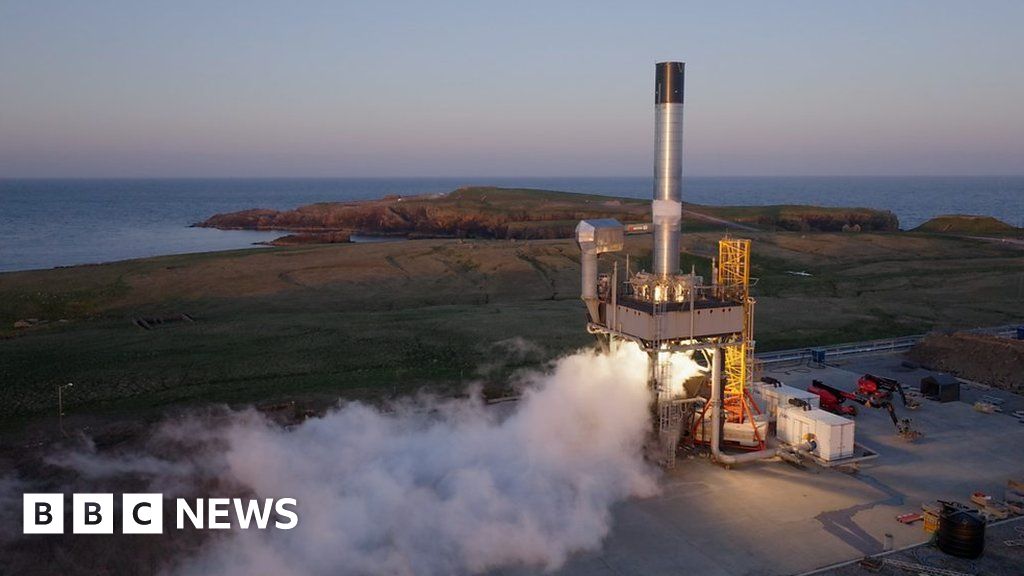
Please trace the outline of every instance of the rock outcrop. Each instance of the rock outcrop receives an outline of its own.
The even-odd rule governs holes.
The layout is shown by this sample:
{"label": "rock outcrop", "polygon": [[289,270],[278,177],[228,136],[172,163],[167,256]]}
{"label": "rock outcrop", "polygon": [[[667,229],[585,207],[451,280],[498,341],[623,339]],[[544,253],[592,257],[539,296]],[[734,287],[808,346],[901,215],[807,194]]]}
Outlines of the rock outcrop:
{"label": "rock outcrop", "polygon": [[[450,237],[537,239],[571,237],[578,220],[594,218],[615,218],[623,222],[645,222],[650,220],[650,202],[646,199],[622,198],[539,190],[475,187],[459,189],[450,193],[418,196],[389,196],[378,200],[313,204],[286,211],[255,209],[213,216],[195,226],[223,229],[278,230],[298,233],[273,242],[287,244],[343,241],[344,235],[399,235],[411,238]],[[811,231],[837,231],[855,228],[870,231],[895,231],[899,224],[891,213],[866,209],[826,208],[794,206],[776,206],[729,208],[687,204],[683,224],[707,227],[709,221],[745,223],[768,229]]]}

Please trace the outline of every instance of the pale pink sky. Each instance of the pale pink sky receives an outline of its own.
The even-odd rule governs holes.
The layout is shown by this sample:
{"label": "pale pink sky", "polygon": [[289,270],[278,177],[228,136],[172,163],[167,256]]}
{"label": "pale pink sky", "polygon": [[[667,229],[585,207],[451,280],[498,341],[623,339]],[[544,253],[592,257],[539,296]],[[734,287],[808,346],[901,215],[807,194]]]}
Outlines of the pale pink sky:
{"label": "pale pink sky", "polygon": [[649,175],[653,124],[652,82],[654,62],[674,58],[687,61],[685,171],[697,175],[865,175],[1024,174],[1024,33],[1024,3],[1013,1],[950,2],[942,1],[655,3],[625,6],[622,2],[474,2],[302,3],[244,2],[214,7],[205,2],[174,2],[151,6],[135,2],[67,3],[16,1],[0,5],[0,176],[565,176]]}

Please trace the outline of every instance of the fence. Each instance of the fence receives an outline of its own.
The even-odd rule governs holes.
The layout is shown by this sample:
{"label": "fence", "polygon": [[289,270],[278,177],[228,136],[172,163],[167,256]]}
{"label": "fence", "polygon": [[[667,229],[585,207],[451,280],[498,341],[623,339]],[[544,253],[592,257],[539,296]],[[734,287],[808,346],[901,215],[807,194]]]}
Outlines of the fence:
{"label": "fence", "polygon": [[[876,353],[901,351],[909,349],[926,336],[926,334],[874,340],[829,346],[778,351],[757,354],[756,359],[761,364],[770,364],[783,362],[810,361],[812,357],[823,353],[825,358],[833,358]],[[1019,325],[1005,325],[1004,326],[981,328],[962,331],[967,332],[1015,338]]]}

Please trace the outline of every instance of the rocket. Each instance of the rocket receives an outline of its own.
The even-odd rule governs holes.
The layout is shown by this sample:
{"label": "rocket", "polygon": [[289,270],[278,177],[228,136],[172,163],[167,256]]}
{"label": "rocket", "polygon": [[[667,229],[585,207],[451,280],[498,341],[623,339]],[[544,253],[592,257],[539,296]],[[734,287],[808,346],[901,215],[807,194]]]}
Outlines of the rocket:
{"label": "rocket", "polygon": [[652,207],[652,217],[654,225],[654,244],[653,271],[659,278],[679,273],[680,229],[682,214],[681,191],[682,159],[683,104],[685,64],[681,62],[661,62],[656,64],[655,89],[655,144],[654,185]]}

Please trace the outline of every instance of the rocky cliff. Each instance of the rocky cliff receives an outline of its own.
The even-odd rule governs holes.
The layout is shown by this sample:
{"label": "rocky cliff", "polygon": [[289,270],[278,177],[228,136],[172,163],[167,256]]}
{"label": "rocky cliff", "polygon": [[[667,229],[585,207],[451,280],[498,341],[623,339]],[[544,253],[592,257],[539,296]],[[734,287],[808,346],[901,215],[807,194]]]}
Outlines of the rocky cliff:
{"label": "rocky cliff", "polygon": [[[417,237],[458,237],[530,239],[571,237],[577,221],[592,218],[615,218],[623,222],[642,222],[650,220],[648,200],[538,190],[473,187],[442,194],[417,196],[389,196],[378,200],[314,204],[286,211],[254,209],[214,216],[195,225],[220,229],[277,230],[299,233],[288,238],[285,243],[338,241],[347,234]],[[793,206],[741,207],[714,207],[686,204],[684,226],[708,226],[710,221],[720,226],[735,222],[770,229],[814,231],[862,230],[889,231],[898,229],[898,223],[891,213],[865,209],[825,208]]]}

